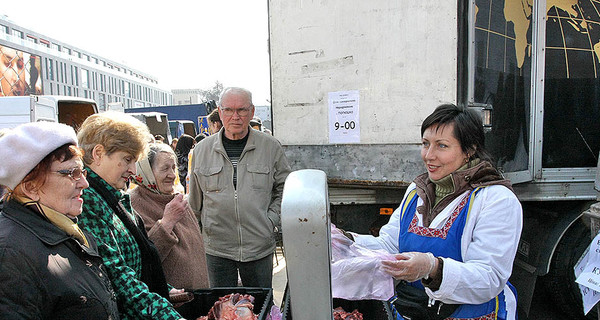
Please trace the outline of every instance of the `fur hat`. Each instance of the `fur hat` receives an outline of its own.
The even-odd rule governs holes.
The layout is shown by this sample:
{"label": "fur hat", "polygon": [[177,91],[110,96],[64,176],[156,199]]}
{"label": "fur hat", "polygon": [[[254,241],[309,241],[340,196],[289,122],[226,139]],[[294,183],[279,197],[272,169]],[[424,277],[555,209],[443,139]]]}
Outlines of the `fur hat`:
{"label": "fur hat", "polygon": [[0,138],[0,184],[13,189],[22,181],[29,172],[33,169],[49,154],[58,148],[65,144],[72,144],[77,145],[77,140],[75,132],[73,128],[64,124],[48,122],[34,122],[20,125],[10,130],[4,131]]}

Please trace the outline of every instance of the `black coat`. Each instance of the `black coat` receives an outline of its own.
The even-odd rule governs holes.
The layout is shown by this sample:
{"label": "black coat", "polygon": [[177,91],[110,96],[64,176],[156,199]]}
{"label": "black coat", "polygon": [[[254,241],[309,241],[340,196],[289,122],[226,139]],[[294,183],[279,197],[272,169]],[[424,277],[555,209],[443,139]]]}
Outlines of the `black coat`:
{"label": "black coat", "polygon": [[0,216],[0,318],[5,319],[119,319],[116,298],[101,259],[97,252],[97,245],[92,235],[85,233],[91,248],[80,245],[77,241],[36,213],[12,200],[4,204]]}

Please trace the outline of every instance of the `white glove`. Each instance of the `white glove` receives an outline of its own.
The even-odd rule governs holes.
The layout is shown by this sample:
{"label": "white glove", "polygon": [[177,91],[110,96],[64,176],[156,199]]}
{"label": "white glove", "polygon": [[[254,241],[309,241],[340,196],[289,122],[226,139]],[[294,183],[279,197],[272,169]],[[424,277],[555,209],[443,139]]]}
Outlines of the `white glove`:
{"label": "white glove", "polygon": [[409,252],[394,255],[397,260],[386,260],[382,261],[383,269],[397,280],[404,280],[410,282],[429,277],[430,273],[433,271],[437,264],[437,260],[432,253]]}

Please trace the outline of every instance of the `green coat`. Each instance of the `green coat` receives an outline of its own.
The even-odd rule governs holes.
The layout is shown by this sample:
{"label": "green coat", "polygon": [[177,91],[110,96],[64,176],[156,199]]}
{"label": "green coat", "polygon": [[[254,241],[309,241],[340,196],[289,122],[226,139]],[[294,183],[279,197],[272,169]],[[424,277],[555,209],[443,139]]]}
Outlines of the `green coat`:
{"label": "green coat", "polygon": [[[158,294],[150,292],[146,284],[141,281],[141,268],[142,264],[140,250],[134,238],[111,208],[95,189],[91,187],[83,190],[82,197],[84,201],[83,210],[78,223],[83,230],[87,230],[95,236],[99,244],[99,251],[104,260],[104,265],[106,266],[117,295],[117,301],[122,319],[155,319],[160,320],[181,318],[169,302]],[[103,180],[94,172],[88,168],[88,179],[99,179],[102,185],[118,198],[125,208],[131,215],[132,220],[136,221],[130,206],[129,196],[115,189]]]}

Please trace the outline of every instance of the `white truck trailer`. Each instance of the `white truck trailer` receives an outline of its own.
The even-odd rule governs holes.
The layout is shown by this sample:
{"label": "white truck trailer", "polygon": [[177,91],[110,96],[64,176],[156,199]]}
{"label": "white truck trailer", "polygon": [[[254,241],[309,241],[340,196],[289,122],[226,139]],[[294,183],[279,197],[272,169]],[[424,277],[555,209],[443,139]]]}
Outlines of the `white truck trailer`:
{"label": "white truck trailer", "polygon": [[436,0],[380,1],[329,0],[270,1],[269,6],[269,41],[271,76],[273,133],[283,145],[294,169],[319,169],[327,174],[332,219],[339,227],[362,233],[377,232],[393,208],[400,202],[405,189],[415,176],[424,171],[419,155],[421,122],[439,104],[449,102],[481,110],[486,128],[486,144],[495,157],[498,168],[511,180],[524,208],[524,228],[511,280],[518,288],[520,309],[527,314],[536,285],[550,293],[562,310],[571,315],[582,315],[581,301],[572,267],[589,242],[589,229],[582,214],[596,198],[594,183],[600,148],[600,9],[594,1],[510,0],[472,0],[440,1]]}
{"label": "white truck trailer", "polygon": [[77,130],[87,117],[97,112],[97,105],[94,100],[76,97],[64,96],[56,96],[33,95],[29,96],[20,96],[0,97],[0,128],[11,128],[24,123],[42,121],[57,122],[64,123],[73,127]]}

